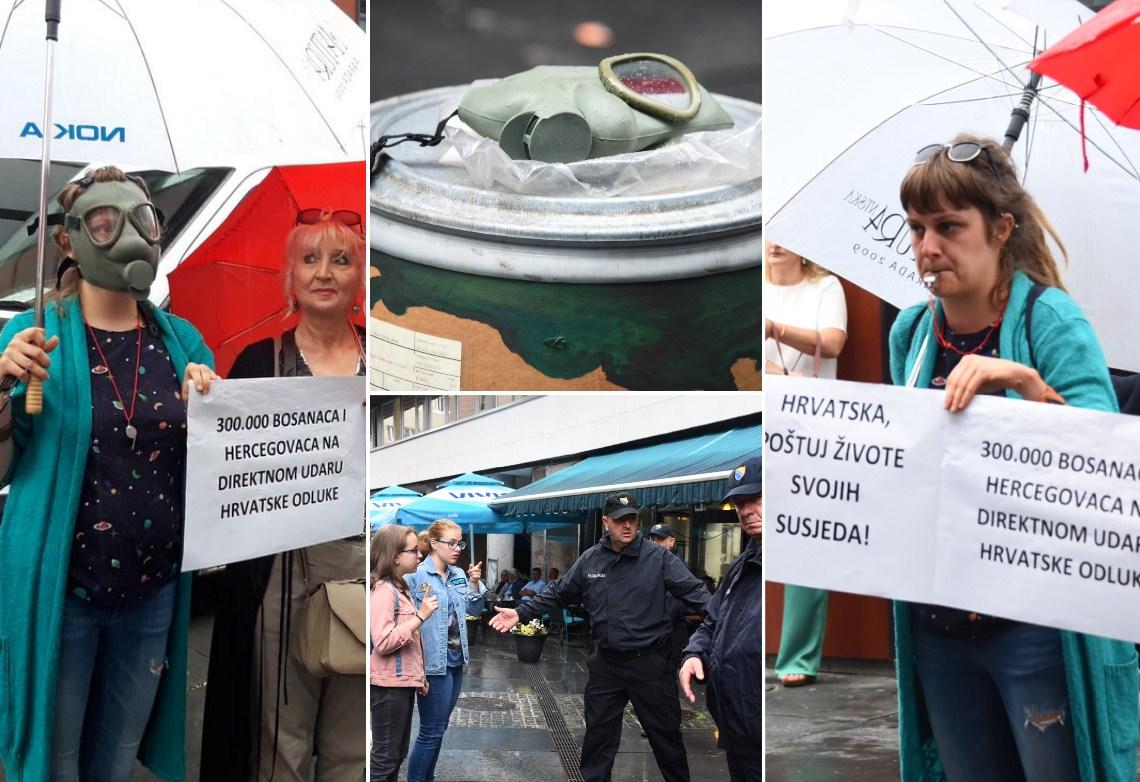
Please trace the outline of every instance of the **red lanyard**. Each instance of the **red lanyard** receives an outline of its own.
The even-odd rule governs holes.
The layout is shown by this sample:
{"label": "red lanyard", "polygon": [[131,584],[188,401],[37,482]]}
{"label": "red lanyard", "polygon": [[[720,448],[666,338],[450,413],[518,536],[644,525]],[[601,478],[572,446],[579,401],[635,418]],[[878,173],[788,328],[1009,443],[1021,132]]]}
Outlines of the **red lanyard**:
{"label": "red lanyard", "polygon": [[136,322],[136,361],[134,369],[134,381],[131,398],[131,405],[128,411],[110,366],[101,348],[99,341],[90,325],[85,322],[92,340],[107,372],[108,376],[126,422],[125,434],[132,442],[132,448],[138,433],[132,422],[135,411],[140,373],[139,369],[141,357],[141,319]]}

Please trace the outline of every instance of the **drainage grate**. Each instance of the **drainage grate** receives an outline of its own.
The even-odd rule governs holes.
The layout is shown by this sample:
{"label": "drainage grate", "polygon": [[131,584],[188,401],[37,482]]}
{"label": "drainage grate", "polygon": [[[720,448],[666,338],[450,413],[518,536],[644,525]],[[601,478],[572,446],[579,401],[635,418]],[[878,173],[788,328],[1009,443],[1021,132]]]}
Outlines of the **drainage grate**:
{"label": "drainage grate", "polygon": [[538,697],[539,703],[546,720],[548,730],[552,736],[557,752],[569,782],[584,782],[579,769],[580,749],[569,730],[561,713],[558,709],[552,691],[536,666],[524,665],[528,678]]}
{"label": "drainage grate", "polygon": [[505,699],[481,696],[466,696],[460,698],[457,704],[458,708],[474,711],[509,711],[515,709],[516,705],[510,701]]}

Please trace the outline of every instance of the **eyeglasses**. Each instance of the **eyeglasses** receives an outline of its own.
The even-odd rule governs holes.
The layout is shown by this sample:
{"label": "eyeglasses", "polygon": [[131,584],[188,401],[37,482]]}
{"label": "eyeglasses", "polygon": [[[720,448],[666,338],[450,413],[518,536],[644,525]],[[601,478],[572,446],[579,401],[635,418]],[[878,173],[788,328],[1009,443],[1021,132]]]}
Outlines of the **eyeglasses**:
{"label": "eyeglasses", "polygon": [[443,544],[453,550],[458,550],[463,551],[466,547],[466,542],[461,540],[457,541],[439,539],[439,540],[434,541]]}
{"label": "eyeglasses", "polygon": [[407,549],[402,550],[398,553],[402,554],[406,553],[417,554],[419,553],[419,546]]}
{"label": "eyeglasses", "polygon": [[933,144],[922,147],[916,154],[912,165],[920,165],[946,149],[948,160],[959,163],[968,163],[977,158],[980,154],[985,153],[992,172],[995,178],[1000,180],[1001,176],[990,151],[985,145],[974,142],[961,142],[953,144]]}
{"label": "eyeglasses", "polygon": [[318,208],[309,208],[298,211],[296,219],[296,225],[315,225],[325,221],[332,221],[362,233],[362,219],[360,214],[351,210],[337,210],[329,211]]}

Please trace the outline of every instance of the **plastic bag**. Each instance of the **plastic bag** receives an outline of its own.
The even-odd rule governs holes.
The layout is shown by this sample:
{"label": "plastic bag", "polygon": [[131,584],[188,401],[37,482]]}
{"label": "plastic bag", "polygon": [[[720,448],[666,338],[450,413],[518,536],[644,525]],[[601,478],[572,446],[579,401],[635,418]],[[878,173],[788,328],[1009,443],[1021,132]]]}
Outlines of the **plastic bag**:
{"label": "plastic bag", "polygon": [[[761,120],[727,130],[687,134],[677,141],[659,148],[565,164],[511,159],[494,140],[479,135],[454,117],[445,128],[441,164],[462,165],[475,185],[487,189],[498,189],[520,194],[550,196],[599,197],[638,196],[740,184],[760,178],[761,170]],[[441,107],[441,119],[454,107]]]}

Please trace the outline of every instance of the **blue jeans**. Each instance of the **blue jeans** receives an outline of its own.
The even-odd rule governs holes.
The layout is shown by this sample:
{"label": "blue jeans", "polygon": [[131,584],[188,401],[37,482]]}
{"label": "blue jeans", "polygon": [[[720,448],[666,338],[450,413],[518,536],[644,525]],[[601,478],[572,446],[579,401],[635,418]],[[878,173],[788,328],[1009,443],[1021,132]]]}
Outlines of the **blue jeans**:
{"label": "blue jeans", "polygon": [[176,584],[172,582],[138,604],[116,609],[97,608],[69,594],[65,599],[61,628],[59,668],[54,723],[52,779],[56,782],[95,780],[102,782],[128,782],[166,662],[167,641],[174,614]]}
{"label": "blue jeans", "polygon": [[451,714],[457,702],[462,685],[463,667],[448,667],[445,675],[427,676],[429,691],[427,695],[417,695],[420,721],[420,729],[408,761],[408,782],[434,782],[434,773],[442,742]]}
{"label": "blue jeans", "polygon": [[1006,782],[1012,780],[1071,782],[1079,777],[1059,630],[1019,623],[979,640],[940,636],[916,624],[913,629],[916,668],[942,764],[950,782]]}

